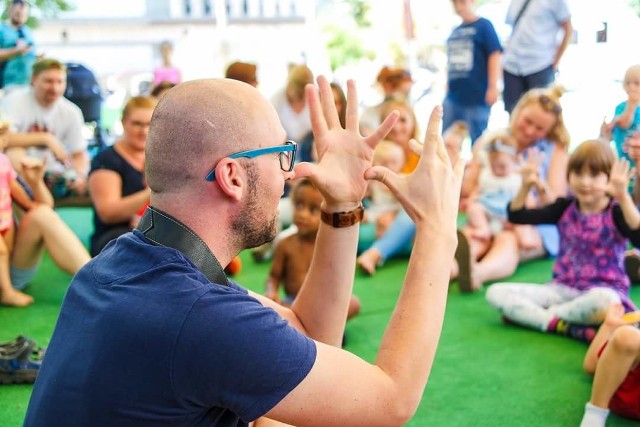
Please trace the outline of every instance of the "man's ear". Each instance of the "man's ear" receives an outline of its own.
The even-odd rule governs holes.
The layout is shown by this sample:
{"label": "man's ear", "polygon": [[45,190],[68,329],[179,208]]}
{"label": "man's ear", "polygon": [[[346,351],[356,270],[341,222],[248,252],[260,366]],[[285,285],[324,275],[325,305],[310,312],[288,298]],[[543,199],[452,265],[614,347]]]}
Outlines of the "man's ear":
{"label": "man's ear", "polygon": [[247,179],[245,170],[235,159],[223,158],[216,166],[215,175],[216,181],[222,192],[231,198],[238,201],[242,199],[244,192],[247,191]]}

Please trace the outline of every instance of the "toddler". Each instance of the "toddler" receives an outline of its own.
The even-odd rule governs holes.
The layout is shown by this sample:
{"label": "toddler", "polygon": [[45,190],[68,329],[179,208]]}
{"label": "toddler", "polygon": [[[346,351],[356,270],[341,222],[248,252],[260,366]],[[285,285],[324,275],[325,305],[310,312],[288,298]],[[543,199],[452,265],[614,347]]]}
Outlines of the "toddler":
{"label": "toddler", "polygon": [[638,108],[640,101],[640,64],[636,64],[628,68],[624,76],[623,87],[628,96],[627,100],[622,102],[616,107],[614,118],[608,123],[603,123],[601,130],[601,136],[607,140],[613,139],[619,157],[622,157],[630,161],[634,166],[633,159],[624,148],[627,138],[635,131],[640,131],[640,108]]}
{"label": "toddler", "polygon": [[[9,159],[4,153],[0,153],[0,304],[9,306],[24,307],[34,302],[32,297],[13,287],[10,276],[10,261],[13,248],[15,234],[12,205],[13,200],[27,211],[36,205],[27,194],[24,188],[17,180],[17,173],[13,168]],[[31,169],[44,168],[44,162],[30,157],[24,157],[21,162],[24,174],[29,174]],[[0,128],[0,149],[6,148],[7,140],[6,133],[9,127],[5,122]]]}
{"label": "toddler", "polygon": [[640,370],[638,366],[640,359],[640,331],[637,324],[638,318],[627,320],[623,317],[624,309],[620,304],[612,304],[609,308],[605,319],[596,336],[590,346],[585,357],[584,364],[585,371],[590,374],[595,374],[590,401],[586,405],[581,427],[604,427],[610,410],[617,414],[631,419],[640,420]]}
{"label": "toddler", "polygon": [[[316,237],[320,224],[321,206],[323,199],[321,194],[308,179],[302,179],[294,187],[292,191],[293,213],[293,222],[297,229],[296,233],[283,238],[275,247],[272,266],[266,284],[265,296],[286,306],[291,306],[304,282],[312,260]],[[348,312],[348,319],[354,316],[360,311],[360,303],[356,297],[352,296]],[[284,298],[280,297],[279,290],[281,283],[284,287]]]}
{"label": "toddler", "polygon": [[[570,156],[568,166],[568,178],[572,196],[557,199],[553,203],[538,209],[525,209],[525,200],[532,187],[541,188],[535,167],[523,167],[523,185],[509,206],[509,221],[520,224],[557,224],[560,236],[560,248],[554,264],[552,281],[546,285],[515,283],[497,283],[488,288],[486,297],[490,304],[499,310],[507,321],[542,331],[560,333],[589,343],[596,333],[593,327],[603,321],[609,304],[622,302],[627,310],[632,311],[635,307],[629,297],[629,280],[624,271],[623,258],[629,239],[634,246],[640,245],[640,214],[626,188],[631,175],[629,164],[625,159],[617,159],[610,146],[600,140],[589,140],[578,146]],[[536,161],[531,157],[528,162]]]}

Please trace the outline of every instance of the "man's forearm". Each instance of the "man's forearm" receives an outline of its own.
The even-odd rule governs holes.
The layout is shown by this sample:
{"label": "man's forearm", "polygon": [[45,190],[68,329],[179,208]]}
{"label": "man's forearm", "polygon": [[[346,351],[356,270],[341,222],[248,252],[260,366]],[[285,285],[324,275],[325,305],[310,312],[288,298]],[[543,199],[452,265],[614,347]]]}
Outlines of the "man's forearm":
{"label": "man's forearm", "polygon": [[352,293],[359,231],[358,224],[342,228],[335,228],[329,225],[322,223],[317,235],[313,258],[311,265],[304,283],[292,307],[311,338],[331,345],[340,346],[347,317],[349,301]]}
{"label": "man's forearm", "polygon": [[562,26],[564,31],[564,35],[556,53],[553,66],[557,68],[563,55],[567,48],[573,36],[573,28],[570,20],[562,24]]}
{"label": "man's forearm", "polygon": [[48,146],[49,134],[46,132],[20,132],[16,133],[10,132],[8,135],[8,148],[17,147],[23,147],[23,148],[35,146],[45,147]]}
{"label": "man's forearm", "polygon": [[83,178],[85,178],[89,171],[89,161],[87,153],[84,151],[74,153],[71,157],[73,169]]}
{"label": "man's forearm", "polygon": [[450,268],[456,247],[454,226],[450,230],[444,229],[417,230],[416,236],[405,279],[397,304],[383,337],[375,364],[390,375],[396,384],[396,388],[404,393],[408,393],[409,400],[415,401],[416,407],[423,393],[434,359],[442,327],[447,297]]}

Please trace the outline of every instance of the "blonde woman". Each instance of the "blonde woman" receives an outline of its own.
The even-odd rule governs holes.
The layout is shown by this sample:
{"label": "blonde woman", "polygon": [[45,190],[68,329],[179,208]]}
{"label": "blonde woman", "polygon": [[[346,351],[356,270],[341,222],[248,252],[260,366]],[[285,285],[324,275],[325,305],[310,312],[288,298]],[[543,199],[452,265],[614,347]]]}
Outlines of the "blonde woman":
{"label": "blonde woman", "polygon": [[133,226],[133,220],[140,209],[148,203],[150,191],[144,180],[145,147],[152,114],[157,101],[149,97],[133,97],[124,106],[122,117],[123,135],[115,144],[97,155],[93,160],[89,180],[89,186],[94,212],[94,233],[91,238],[91,256],[97,255],[108,242],[131,230]]}

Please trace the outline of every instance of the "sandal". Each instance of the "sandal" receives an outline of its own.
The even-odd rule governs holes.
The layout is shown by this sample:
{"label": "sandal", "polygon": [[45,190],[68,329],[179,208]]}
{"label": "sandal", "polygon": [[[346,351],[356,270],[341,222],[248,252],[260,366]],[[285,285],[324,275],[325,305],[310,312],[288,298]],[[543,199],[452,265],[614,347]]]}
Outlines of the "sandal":
{"label": "sandal", "polygon": [[38,347],[33,339],[22,336],[18,336],[15,340],[0,344],[0,384],[13,384],[34,383],[39,371],[44,353],[44,348]]}
{"label": "sandal", "polygon": [[470,293],[475,291],[472,283],[471,272],[471,264],[472,266],[471,257],[470,246],[467,238],[461,230],[457,230],[458,245],[455,252],[455,259],[458,264],[458,275],[457,279],[459,288],[462,293]]}

